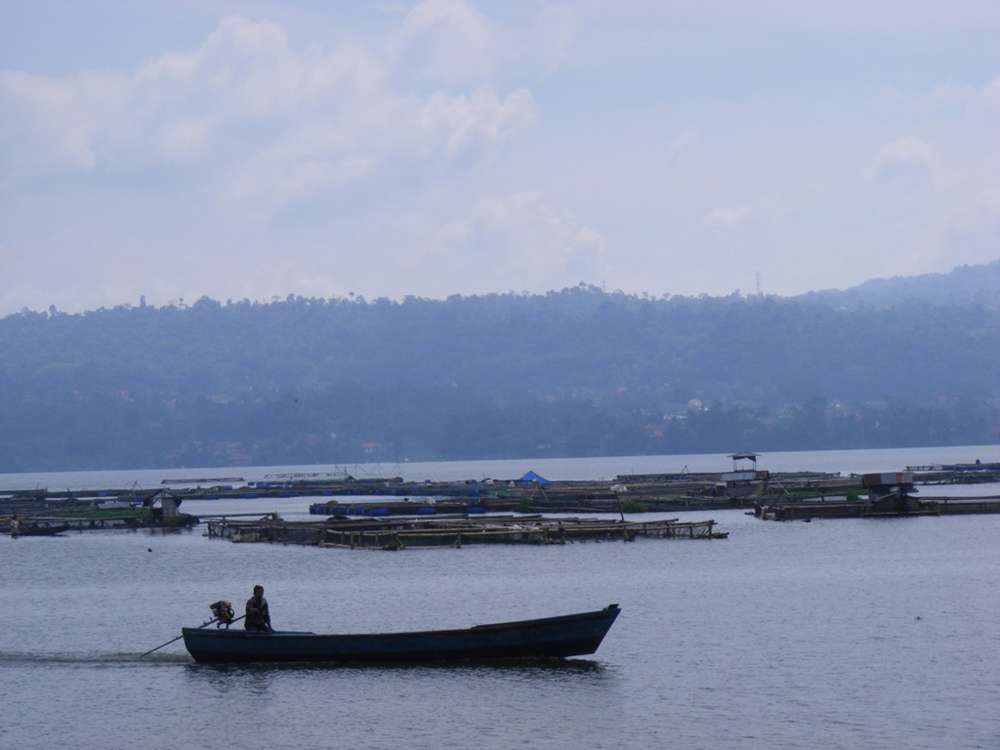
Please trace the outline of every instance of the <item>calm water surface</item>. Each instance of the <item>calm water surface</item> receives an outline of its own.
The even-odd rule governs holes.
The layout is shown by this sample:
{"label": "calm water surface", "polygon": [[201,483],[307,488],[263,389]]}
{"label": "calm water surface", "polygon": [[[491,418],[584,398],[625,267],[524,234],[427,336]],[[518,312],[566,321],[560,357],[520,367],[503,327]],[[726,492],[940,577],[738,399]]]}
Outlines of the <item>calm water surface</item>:
{"label": "calm water surface", "polygon": [[[140,532],[76,533],[53,539],[0,538],[0,676],[0,747],[16,749],[232,747],[251,748],[755,748],[1000,748],[1000,516],[772,523],[732,512],[671,514],[686,520],[714,517],[731,537],[721,541],[664,540],[543,547],[472,547],[387,553],[228,543],[203,537],[201,529],[175,534]],[[255,582],[264,583],[277,627],[323,631],[422,629],[560,614],[619,602],[624,610],[596,656],[554,664],[384,668],[214,667],[193,665],[179,641],[138,662],[137,655],[210,618],[208,603],[224,597],[240,607]],[[646,457],[568,462],[406,465],[411,478],[512,477],[532,468],[544,475],[586,478],[649,470]],[[996,460],[996,447],[949,456],[946,451],[779,454],[761,459],[762,469],[795,457],[794,468],[868,472],[942,461]],[[4,488],[18,479],[44,486],[125,486],[122,474],[0,476]],[[239,506],[304,517],[308,499],[246,501]],[[188,512],[214,512],[222,507],[209,501],[184,505]],[[725,457],[659,459],[711,463],[724,470]],[[152,487],[165,472],[132,476]],[[240,469],[248,479],[275,469]],[[233,476],[198,469],[186,476]],[[993,485],[976,492],[1000,495]]]}

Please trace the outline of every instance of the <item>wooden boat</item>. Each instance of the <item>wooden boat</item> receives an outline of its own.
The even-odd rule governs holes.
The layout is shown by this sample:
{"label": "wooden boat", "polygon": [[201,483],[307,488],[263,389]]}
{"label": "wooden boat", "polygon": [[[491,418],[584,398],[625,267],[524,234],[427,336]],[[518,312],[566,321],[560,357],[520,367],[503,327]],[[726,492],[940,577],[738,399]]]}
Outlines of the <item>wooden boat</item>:
{"label": "wooden boat", "polygon": [[363,634],[321,634],[281,631],[268,634],[237,629],[182,628],[182,636],[187,649],[197,663],[308,662],[344,662],[367,663],[420,662],[444,660],[565,657],[595,653],[620,611],[616,603],[602,610],[531,620],[474,626],[466,629],[414,632]]}

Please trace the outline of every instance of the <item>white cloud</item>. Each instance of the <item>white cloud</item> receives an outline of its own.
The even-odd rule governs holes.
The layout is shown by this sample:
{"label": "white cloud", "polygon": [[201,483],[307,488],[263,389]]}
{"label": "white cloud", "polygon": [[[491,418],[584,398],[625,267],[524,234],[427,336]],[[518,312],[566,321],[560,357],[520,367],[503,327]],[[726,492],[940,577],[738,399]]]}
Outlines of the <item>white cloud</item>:
{"label": "white cloud", "polygon": [[961,84],[953,81],[949,81],[934,86],[929,93],[919,96],[918,101],[920,108],[924,110],[936,110],[967,106],[976,94],[976,88],[968,84]]}
{"label": "white cloud", "polygon": [[930,113],[935,113],[939,116],[952,112],[978,116],[992,113],[1000,109],[1000,77],[996,77],[979,86],[972,83],[949,80],[934,85],[924,92],[906,93],[894,88],[883,90],[876,99],[889,109],[908,108],[912,110],[914,116],[925,116]]}
{"label": "white cloud", "polygon": [[701,141],[701,135],[695,127],[687,127],[678,133],[671,141],[667,149],[668,155],[673,155],[689,149]]}
{"label": "white cloud", "polygon": [[970,105],[971,112],[978,114],[984,114],[1000,112],[1000,76],[993,79],[977,91]]}
{"label": "white cloud", "polygon": [[790,210],[788,206],[776,200],[765,198],[760,198],[734,208],[726,207],[717,207],[703,217],[702,223],[709,227],[733,228],[748,223],[762,223],[770,225],[780,224],[785,218]]}
{"label": "white cloud", "polygon": [[89,170],[96,166],[102,144],[100,134],[105,126],[117,130],[121,127],[116,117],[122,114],[123,101],[127,96],[127,84],[120,75],[85,72],[64,79],[53,79],[21,72],[0,71],[0,109],[4,114],[0,121],[0,161],[4,166],[4,183],[9,185],[20,178],[37,176],[64,169]]}
{"label": "white cloud", "polygon": [[487,17],[462,0],[423,0],[408,13],[401,27],[390,38],[387,45],[388,57],[394,67],[404,70],[420,80],[457,84],[490,76],[498,56],[499,31]]}
{"label": "white cloud", "polygon": [[753,207],[749,204],[736,208],[726,208],[722,207],[716,208],[709,212],[704,219],[705,223],[709,225],[730,226],[741,224],[753,215]]}
{"label": "white cloud", "polygon": [[453,95],[438,91],[423,99],[415,97],[373,97],[370,106],[331,117],[305,118],[286,130],[282,137],[230,163],[222,192],[230,206],[247,205],[258,219],[299,200],[373,180],[393,180],[397,171],[408,170],[429,161],[445,166],[450,160],[467,153],[480,154],[513,138],[534,120],[536,107],[529,90],[518,90],[501,99],[491,85],[485,85],[467,95]]}
{"label": "white cloud", "polygon": [[974,206],[979,210],[994,217],[1000,217],[1000,187],[995,187],[983,191],[976,197]]}
{"label": "white cloud", "polygon": [[484,145],[504,142],[528,126],[535,119],[537,107],[528,89],[519,89],[500,101],[492,85],[485,85],[476,89],[471,96],[451,96],[439,91],[424,100],[414,118],[418,126],[421,157],[439,152],[452,157],[475,142]]}
{"label": "white cloud", "polygon": [[931,174],[934,164],[934,151],[931,145],[917,138],[911,137],[894,141],[888,144],[877,153],[874,160],[874,171],[876,178],[882,181],[913,181],[923,179]]}
{"label": "white cloud", "polygon": [[438,238],[456,273],[470,272],[501,288],[545,290],[566,285],[568,279],[591,281],[601,279],[608,269],[604,238],[599,232],[581,223],[571,212],[549,206],[540,191],[528,191],[503,198],[485,197],[477,201],[467,217],[448,223],[439,230]]}
{"label": "white cloud", "polygon": [[[188,180],[205,185],[230,202],[253,197],[257,211],[266,195],[275,207],[320,190],[342,187],[370,176],[393,160],[451,159],[465,152],[504,143],[530,125],[537,109],[530,92],[524,87],[502,97],[487,83],[467,93],[438,90],[424,96],[395,90],[389,83],[391,61],[380,59],[359,45],[345,44],[329,52],[292,49],[281,27],[236,16],[225,18],[198,51],[166,54],[129,76],[113,73],[85,73],[59,80],[8,71],[0,75],[0,101],[7,116],[0,132],[0,146],[8,174],[28,180],[43,170],[106,170],[118,180],[141,179],[144,168],[181,169]],[[457,23],[462,34],[478,23],[477,14],[456,2],[429,2],[408,16],[407,38],[413,42],[443,19]]]}
{"label": "white cloud", "polygon": [[407,14],[401,27],[390,35],[386,44],[386,57],[398,74],[422,84],[460,85],[483,80],[509,69],[553,71],[568,61],[571,49],[580,29],[580,22],[572,6],[565,4],[544,5],[521,25],[501,25],[463,0],[422,0]]}
{"label": "white cloud", "polygon": [[546,72],[551,72],[567,61],[572,45],[580,31],[580,22],[572,8],[566,5],[555,5],[542,8],[533,20],[528,38],[528,56],[536,61]]}

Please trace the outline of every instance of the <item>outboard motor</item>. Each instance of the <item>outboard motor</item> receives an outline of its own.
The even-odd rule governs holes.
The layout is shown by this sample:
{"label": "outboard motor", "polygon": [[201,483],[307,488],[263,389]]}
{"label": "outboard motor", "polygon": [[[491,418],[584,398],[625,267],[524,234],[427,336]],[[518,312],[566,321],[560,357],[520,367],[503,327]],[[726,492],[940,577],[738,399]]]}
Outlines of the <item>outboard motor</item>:
{"label": "outboard motor", "polygon": [[223,624],[228,629],[234,618],[234,611],[229,601],[220,600],[214,603],[210,604],[210,609],[215,619],[218,620],[217,624],[217,628],[221,628]]}

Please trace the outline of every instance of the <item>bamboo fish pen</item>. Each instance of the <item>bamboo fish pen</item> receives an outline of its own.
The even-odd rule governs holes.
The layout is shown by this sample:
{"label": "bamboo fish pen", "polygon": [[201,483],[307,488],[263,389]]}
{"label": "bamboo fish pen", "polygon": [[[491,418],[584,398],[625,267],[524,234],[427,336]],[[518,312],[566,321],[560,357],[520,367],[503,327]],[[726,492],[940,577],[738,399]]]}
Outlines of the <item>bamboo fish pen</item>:
{"label": "bamboo fish pen", "polygon": [[235,542],[262,542],[311,545],[331,548],[364,549],[392,551],[416,547],[443,547],[458,548],[471,544],[563,544],[587,541],[633,541],[640,538],[663,539],[722,539],[728,534],[715,531],[715,520],[680,522],[676,519],[649,521],[623,521],[575,518],[559,519],[503,516],[477,518],[474,522],[464,518],[425,520],[369,520],[317,523],[286,523],[264,520],[223,519],[208,521],[208,536],[229,539]]}

